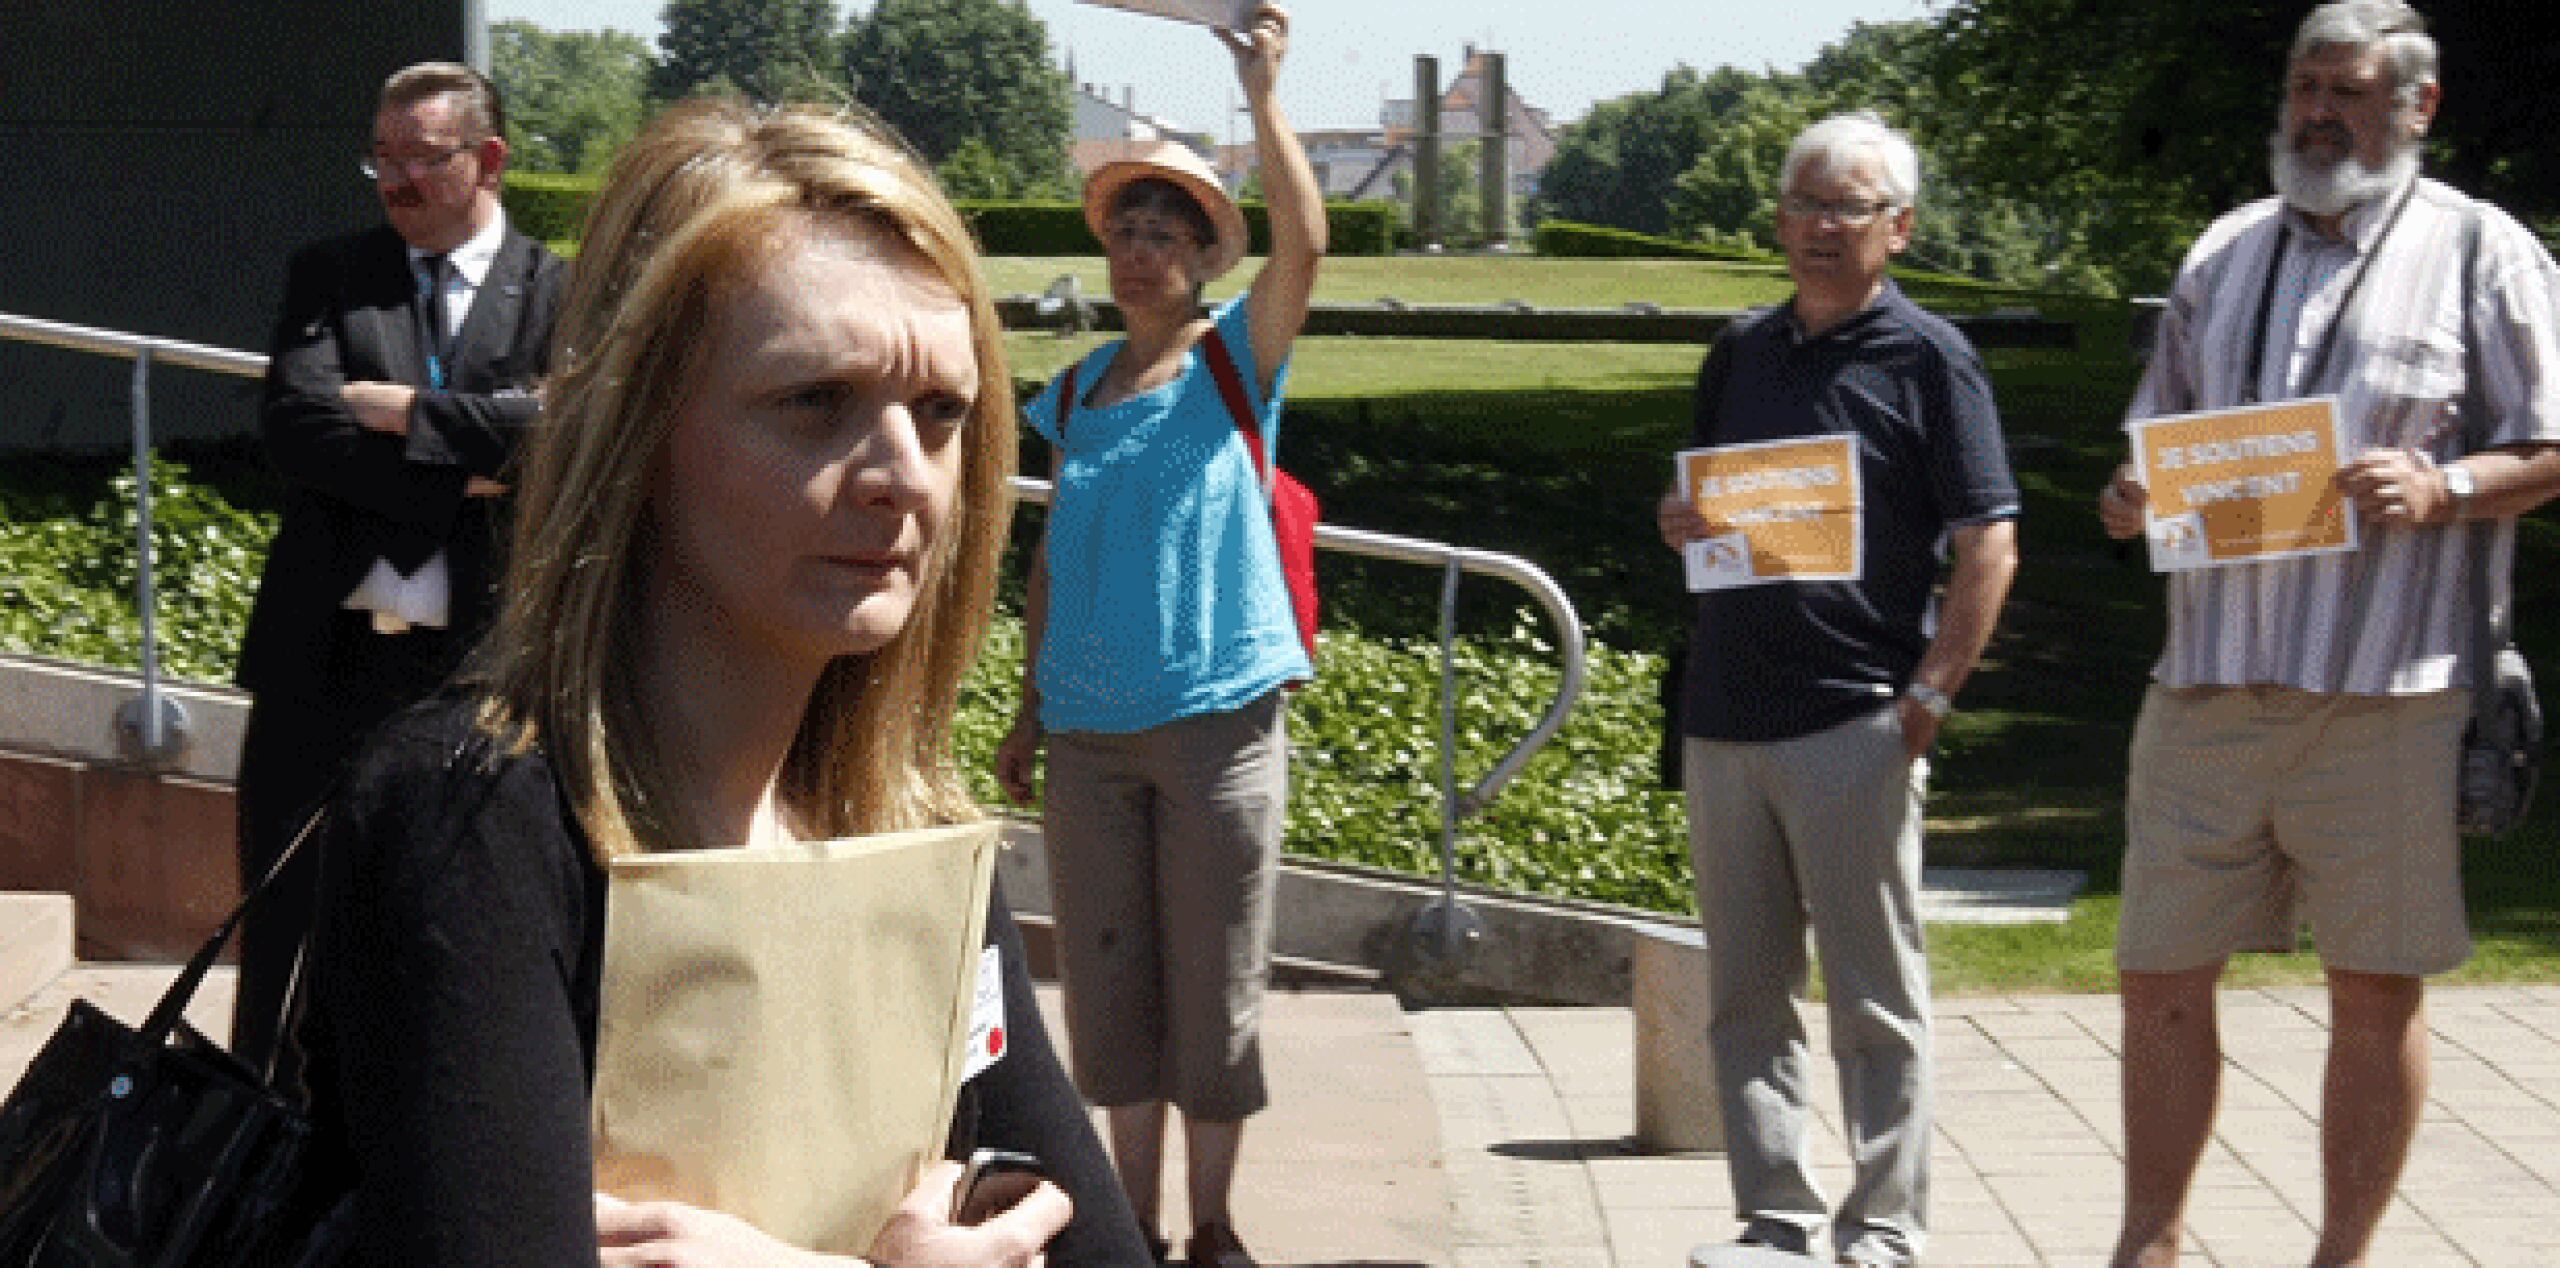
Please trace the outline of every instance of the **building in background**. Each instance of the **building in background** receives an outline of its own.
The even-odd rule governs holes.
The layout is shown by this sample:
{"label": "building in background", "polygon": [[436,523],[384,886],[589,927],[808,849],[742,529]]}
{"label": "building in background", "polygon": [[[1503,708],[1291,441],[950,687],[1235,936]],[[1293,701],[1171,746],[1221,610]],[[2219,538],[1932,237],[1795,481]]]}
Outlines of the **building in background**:
{"label": "building in background", "polygon": [[[1305,130],[1299,134],[1326,198],[1332,200],[1409,199],[1416,125],[1414,102],[1409,98],[1382,101],[1377,126]],[[1257,163],[1253,144],[1217,145],[1212,135],[1136,109],[1134,87],[1123,86],[1117,99],[1095,85],[1079,83],[1075,92],[1072,162],[1079,178],[1128,153],[1139,143],[1168,138],[1182,140],[1206,157],[1230,189],[1243,189]],[[1513,90],[1506,92],[1510,183],[1515,199],[1524,202],[1536,193],[1543,170],[1556,154],[1558,128],[1547,111],[1527,103]],[[1468,45],[1460,72],[1443,93],[1440,115],[1445,153],[1485,135],[1480,105],[1486,96],[1485,51]]]}
{"label": "building in background", "polygon": [[[1186,129],[1172,121],[1136,110],[1134,86],[1123,86],[1117,102],[1095,85],[1078,82],[1073,95],[1073,122],[1070,161],[1079,180],[1108,163],[1128,156],[1143,145],[1166,139],[1181,140],[1215,165],[1218,149],[1209,133]],[[1228,180],[1230,190],[1237,187],[1235,179]]]}

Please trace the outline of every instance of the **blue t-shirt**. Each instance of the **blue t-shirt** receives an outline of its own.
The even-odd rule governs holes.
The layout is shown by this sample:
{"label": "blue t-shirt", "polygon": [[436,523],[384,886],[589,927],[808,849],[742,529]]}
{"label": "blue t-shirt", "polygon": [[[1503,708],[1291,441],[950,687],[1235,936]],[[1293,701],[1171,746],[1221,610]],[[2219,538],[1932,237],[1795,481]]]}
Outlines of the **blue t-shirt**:
{"label": "blue t-shirt", "polygon": [[1807,338],[1787,305],[1740,319],[1716,342],[1701,369],[1692,438],[1698,447],[1845,434],[1857,438],[1863,536],[1861,578],[1855,581],[1778,583],[1712,591],[1696,596],[1697,618],[1685,672],[1685,733],[1729,742],[1783,740],[1833,727],[1887,704],[1900,691],[1926,650],[1946,534],[1954,526],[2015,517],[2020,506],[1987,376],[1973,348],[1952,325],[1916,307],[1888,280],[1877,302],[1828,332]]}
{"label": "blue t-shirt", "polygon": [[[1238,709],[1290,680],[1311,676],[1280,564],[1264,487],[1200,348],[1193,348],[1173,382],[1104,408],[1078,402],[1061,437],[1057,426],[1060,380],[1054,380],[1025,407],[1026,419],[1059,450],[1058,476],[1047,525],[1048,599],[1037,676],[1042,724],[1049,729],[1128,733],[1186,717]],[[1244,380],[1249,400],[1260,391],[1242,296],[1212,314]],[[1112,341],[1086,357],[1077,373],[1078,391],[1088,400],[1126,341]],[[1286,363],[1276,371],[1268,398],[1254,401],[1266,450],[1276,444]]]}

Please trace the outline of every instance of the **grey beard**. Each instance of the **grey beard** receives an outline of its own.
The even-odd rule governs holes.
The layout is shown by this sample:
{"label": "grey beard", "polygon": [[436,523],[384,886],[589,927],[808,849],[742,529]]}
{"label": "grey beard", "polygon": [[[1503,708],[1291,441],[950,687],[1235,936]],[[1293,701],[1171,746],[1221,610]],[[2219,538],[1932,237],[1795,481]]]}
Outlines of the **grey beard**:
{"label": "grey beard", "polygon": [[2319,166],[2301,157],[2281,131],[2269,138],[2270,167],[2273,184],[2282,201],[2311,216],[2335,216],[2398,189],[2417,171],[2419,150],[2415,144],[2399,147],[2382,168],[2368,167],[2351,154],[2328,166]]}

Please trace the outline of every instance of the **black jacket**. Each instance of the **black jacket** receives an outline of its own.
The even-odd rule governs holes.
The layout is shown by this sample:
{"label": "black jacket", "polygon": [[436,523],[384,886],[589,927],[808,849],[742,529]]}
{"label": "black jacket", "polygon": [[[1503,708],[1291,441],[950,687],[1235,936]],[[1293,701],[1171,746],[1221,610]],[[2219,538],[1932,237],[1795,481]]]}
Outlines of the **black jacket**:
{"label": "black jacket", "polygon": [[[476,701],[446,695],[409,710],[375,732],[329,809],[321,836],[322,873],[308,1008],[302,1031],[319,1169],[354,1184],[357,1261],[370,1264],[566,1265],[595,1262],[588,1095],[595,1057],[607,888],[548,761],[538,752],[503,755],[472,724]],[[963,1088],[950,1144],[955,1157],[978,1145],[1032,1153],[1075,1202],[1075,1221],[1048,1249],[1052,1264],[1148,1265],[1150,1256],[1090,1122],[1045,1033],[1017,929],[999,894],[988,917],[987,941],[1001,956],[1009,1051]]]}
{"label": "black jacket", "polygon": [[[502,499],[468,498],[464,491],[471,476],[506,481],[517,446],[539,411],[531,389],[547,367],[553,326],[566,284],[564,263],[511,224],[458,336],[444,389],[431,389],[417,343],[414,278],[402,238],[387,225],[304,248],[293,256],[264,386],[259,430],[269,459],[289,484],[282,515],[243,641],[237,681],[252,692],[310,696],[329,691],[329,636],[336,611],[377,560],[446,551],[451,572],[454,648],[466,648],[492,617],[501,564]],[[339,400],[343,384],[366,380],[403,383],[421,391],[406,438],[365,430]]]}

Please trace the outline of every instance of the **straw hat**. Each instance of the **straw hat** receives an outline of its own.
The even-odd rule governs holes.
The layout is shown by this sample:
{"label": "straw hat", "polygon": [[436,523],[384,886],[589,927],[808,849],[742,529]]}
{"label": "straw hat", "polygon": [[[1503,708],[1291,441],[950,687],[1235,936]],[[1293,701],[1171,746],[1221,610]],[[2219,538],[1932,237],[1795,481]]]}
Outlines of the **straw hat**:
{"label": "straw hat", "polygon": [[1164,179],[1188,192],[1203,208],[1217,231],[1212,253],[1201,280],[1212,280],[1230,270],[1246,252],[1249,232],[1243,214],[1207,163],[1193,149],[1177,141],[1159,140],[1141,143],[1129,156],[1109,162],[1092,173],[1084,187],[1084,217],[1098,241],[1107,238],[1105,220],[1119,191],[1134,181],[1150,178]]}

